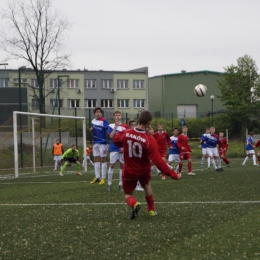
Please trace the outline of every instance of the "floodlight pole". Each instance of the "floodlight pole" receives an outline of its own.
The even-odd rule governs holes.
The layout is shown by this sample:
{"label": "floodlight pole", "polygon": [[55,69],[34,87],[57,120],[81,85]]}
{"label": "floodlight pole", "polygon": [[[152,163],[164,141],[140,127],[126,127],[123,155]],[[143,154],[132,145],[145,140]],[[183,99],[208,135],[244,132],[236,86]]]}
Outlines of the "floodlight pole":
{"label": "floodlight pole", "polygon": [[[69,75],[60,75],[62,76],[58,76],[58,115],[60,115],[60,84],[61,86],[60,82],[60,78],[65,77],[69,77]],[[58,119],[59,125],[59,139],[61,143],[61,138],[60,123],[60,118]]]}
{"label": "floodlight pole", "polygon": [[214,95],[211,95],[210,98],[212,102],[212,127],[213,125],[213,107]]}
{"label": "floodlight pole", "polygon": [[[22,112],[22,103],[21,86],[21,71],[27,69],[25,68],[27,67],[23,66],[18,69],[18,70],[19,92],[19,111]],[[22,136],[22,117],[20,114],[20,143],[21,159],[21,168],[23,168],[23,153]]]}

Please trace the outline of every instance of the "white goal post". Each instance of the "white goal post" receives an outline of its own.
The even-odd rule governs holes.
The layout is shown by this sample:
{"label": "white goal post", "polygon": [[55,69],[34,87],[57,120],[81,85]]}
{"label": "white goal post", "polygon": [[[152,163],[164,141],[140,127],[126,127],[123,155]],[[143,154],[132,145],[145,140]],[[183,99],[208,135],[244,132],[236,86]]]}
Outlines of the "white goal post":
{"label": "white goal post", "polygon": [[83,157],[85,162],[84,165],[84,171],[87,172],[87,166],[85,153],[86,151],[86,122],[85,117],[71,116],[67,116],[48,114],[43,114],[26,112],[14,111],[13,114],[13,123],[14,143],[14,154],[15,178],[19,178],[18,150],[18,141],[17,120],[17,115],[24,115],[31,116],[32,118],[32,138],[33,158],[33,169],[35,173],[35,140],[34,131],[35,133],[34,126],[34,122],[35,118],[33,117],[43,117],[56,118],[71,119],[82,120],[83,140]]}

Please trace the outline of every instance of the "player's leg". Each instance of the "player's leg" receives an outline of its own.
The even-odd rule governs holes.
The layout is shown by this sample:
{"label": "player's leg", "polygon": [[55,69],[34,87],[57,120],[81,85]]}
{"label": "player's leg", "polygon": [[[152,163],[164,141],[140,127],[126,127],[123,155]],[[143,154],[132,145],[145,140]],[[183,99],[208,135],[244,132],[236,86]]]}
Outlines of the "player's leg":
{"label": "player's leg", "polygon": [[[166,175],[162,173],[161,177],[163,181],[164,180],[166,179]],[[162,158],[166,163],[166,155],[164,156],[165,155],[162,155]]]}
{"label": "player's leg", "polygon": [[89,161],[90,162],[93,167],[94,165],[94,163],[93,162],[89,156],[87,156],[87,161]]}
{"label": "player's leg", "polygon": [[253,164],[254,166],[258,166],[258,164],[256,162],[256,158],[254,150],[252,150],[252,154]]}
{"label": "player's leg", "polygon": [[72,161],[76,164],[76,174],[78,175],[82,175],[82,173],[80,171],[80,162],[76,160]]}
{"label": "player's leg", "polygon": [[184,157],[184,155],[182,152],[180,155],[179,169],[179,173],[182,173],[182,169]]}
{"label": "player's leg", "polygon": [[141,208],[141,204],[138,202],[133,194],[133,190],[134,190],[136,186],[137,180],[131,180],[123,178],[123,182],[124,196],[125,199],[127,204],[132,208],[132,211],[129,217],[131,220],[137,218],[139,212]]}
{"label": "player's leg", "polygon": [[141,184],[144,189],[145,197],[147,203],[147,207],[149,215],[150,216],[155,216],[158,214],[155,211],[154,198],[152,190],[150,183],[151,176],[149,175],[145,176],[143,177],[145,178],[141,178],[140,181]]}
{"label": "player's leg", "polygon": [[212,148],[205,148],[207,149],[207,153],[210,158],[210,160],[215,170],[217,170],[217,167],[214,159],[213,152]]}
{"label": "player's leg", "polygon": [[215,148],[212,148],[213,153],[213,157],[216,158],[217,164],[218,166],[217,167],[218,171],[223,171],[223,168],[221,166],[221,158],[219,156],[218,150],[215,146]]}
{"label": "player's leg", "polygon": [[192,163],[191,154],[190,153],[186,153],[186,157],[188,161],[188,175],[193,176],[197,175],[193,172],[192,171]]}
{"label": "player's leg", "polygon": [[54,160],[55,164],[54,166],[54,170],[57,170],[58,164],[58,160],[56,156],[54,156]]}
{"label": "player's leg", "polygon": [[260,165],[260,151],[259,149],[257,153],[258,165]]}
{"label": "player's leg", "polygon": [[247,162],[250,156],[250,154],[249,150],[246,150],[246,153],[247,155],[244,160],[242,164],[242,166],[246,166],[246,162]]}
{"label": "player's leg", "polygon": [[65,161],[60,171],[59,175],[62,176],[63,176],[63,173],[66,168],[67,164],[68,166],[69,160],[70,159],[64,158],[64,162]]}
{"label": "player's leg", "polygon": [[228,167],[229,167],[230,163],[230,162],[226,156],[226,153],[224,152],[222,152],[220,156],[221,156],[222,160],[225,162]]}
{"label": "player's leg", "polygon": [[100,149],[101,165],[102,168],[101,169],[102,177],[100,182],[99,185],[101,185],[105,184],[106,178],[107,165],[106,161],[106,157],[108,145],[102,144],[100,145]]}
{"label": "player's leg", "polygon": [[112,188],[112,182],[114,167],[116,162],[118,158],[118,153],[116,152],[110,152],[110,165],[108,169],[108,185],[107,190],[110,192]]}
{"label": "player's leg", "polygon": [[95,178],[89,183],[93,184],[100,181],[100,150],[99,148],[100,144],[94,144],[93,148],[94,164]]}

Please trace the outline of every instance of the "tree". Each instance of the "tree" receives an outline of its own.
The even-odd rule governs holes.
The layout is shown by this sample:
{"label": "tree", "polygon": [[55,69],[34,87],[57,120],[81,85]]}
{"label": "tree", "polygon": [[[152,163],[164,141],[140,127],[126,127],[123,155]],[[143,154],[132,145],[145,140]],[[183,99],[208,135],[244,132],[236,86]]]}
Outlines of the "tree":
{"label": "tree", "polygon": [[252,115],[256,116],[256,112],[260,107],[260,79],[258,73],[258,69],[254,60],[248,55],[244,55],[244,56],[237,59],[237,65],[232,65],[228,67],[224,68],[225,72],[222,78],[217,83],[218,87],[221,91],[221,95],[220,98],[223,103],[223,105],[227,108],[229,120],[231,121],[231,124],[234,128],[240,135],[243,131],[243,130],[248,124]]}
{"label": "tree", "polygon": [[29,63],[32,68],[37,80],[38,88],[32,87],[31,85],[31,96],[39,102],[39,113],[45,113],[45,97],[51,93],[43,88],[45,80],[53,70],[63,68],[69,65],[69,61],[70,55],[62,52],[63,48],[63,44],[69,25],[67,19],[62,17],[58,11],[52,9],[51,0],[12,0],[8,5],[8,9],[3,9],[2,13],[2,17],[10,27],[1,33],[1,46],[8,55],[7,59],[22,59]]}

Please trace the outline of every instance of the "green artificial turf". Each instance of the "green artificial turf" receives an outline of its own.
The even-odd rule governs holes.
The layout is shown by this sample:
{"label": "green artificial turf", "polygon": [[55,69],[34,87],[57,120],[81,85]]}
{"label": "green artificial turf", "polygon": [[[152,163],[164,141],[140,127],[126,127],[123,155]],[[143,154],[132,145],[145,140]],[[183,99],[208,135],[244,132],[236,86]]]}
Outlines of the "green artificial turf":
{"label": "green artificial turf", "polygon": [[[113,186],[111,194],[106,191],[106,185],[102,186],[89,183],[94,176],[93,168],[89,165],[89,172],[77,177],[74,172],[75,166],[68,167],[69,172],[61,177],[49,169],[37,170],[36,175],[28,174],[21,175],[18,179],[0,179],[0,259],[260,259],[260,167],[252,166],[252,160],[247,163],[248,167],[241,167],[242,159],[233,159],[230,168],[224,168],[224,172],[217,172],[212,169],[200,169],[198,160],[194,162],[193,166],[196,176],[188,176],[186,164],[183,170],[183,178],[177,182],[168,178],[164,181],[154,173],[151,182],[154,191],[155,205],[158,216],[149,218],[143,192],[135,191],[138,201],[143,205],[136,220],[129,220],[130,209],[124,202],[123,193],[118,191],[118,180],[113,180]],[[114,170],[114,178],[118,179],[118,170]]]}

